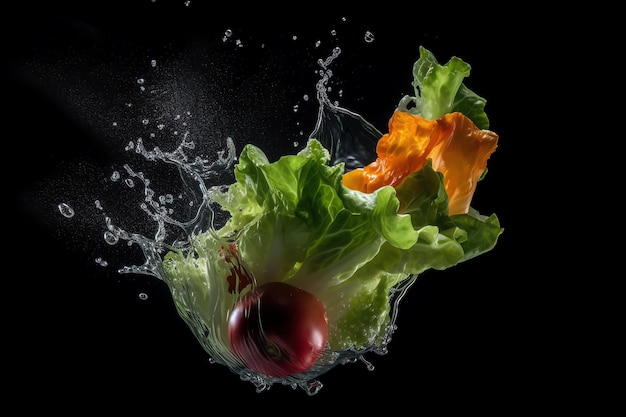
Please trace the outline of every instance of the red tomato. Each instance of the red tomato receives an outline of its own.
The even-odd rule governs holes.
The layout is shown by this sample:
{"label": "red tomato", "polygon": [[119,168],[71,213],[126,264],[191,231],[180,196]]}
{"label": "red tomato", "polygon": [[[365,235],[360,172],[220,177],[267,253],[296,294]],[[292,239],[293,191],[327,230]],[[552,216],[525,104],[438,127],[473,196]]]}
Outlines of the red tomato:
{"label": "red tomato", "polygon": [[283,282],[272,282],[260,286],[243,297],[234,308],[229,317],[228,332],[231,349],[245,364],[250,369],[270,377],[281,377],[305,371],[314,365],[324,351],[328,336],[328,323],[324,305],[311,293]]}

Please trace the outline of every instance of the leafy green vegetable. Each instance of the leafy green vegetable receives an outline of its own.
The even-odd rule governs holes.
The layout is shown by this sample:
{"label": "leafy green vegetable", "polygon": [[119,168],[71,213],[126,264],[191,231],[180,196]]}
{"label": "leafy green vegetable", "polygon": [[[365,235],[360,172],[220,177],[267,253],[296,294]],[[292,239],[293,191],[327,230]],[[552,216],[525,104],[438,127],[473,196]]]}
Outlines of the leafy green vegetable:
{"label": "leafy green vegetable", "polygon": [[[276,281],[282,281],[310,292],[321,300],[326,309],[329,327],[328,344],[332,350],[361,349],[381,344],[387,335],[391,308],[390,301],[393,288],[428,269],[443,270],[493,249],[502,230],[496,215],[484,216],[472,208],[466,213],[450,215],[448,211],[449,202],[442,173],[433,170],[431,162],[407,176],[397,186],[385,185],[368,193],[349,188],[342,182],[345,172],[344,163],[331,165],[329,151],[312,137],[302,151],[270,162],[261,149],[249,143],[243,148],[235,168],[235,182],[227,187],[211,189],[211,198],[229,215],[227,223],[218,230],[209,230],[193,237],[188,251],[173,250],[164,257],[163,271],[180,313],[215,360],[233,367],[243,366],[230,350],[226,328],[229,313],[241,296],[253,287]],[[486,128],[489,123],[484,110],[485,101],[463,85],[462,80],[469,75],[470,66],[457,58],[452,58],[445,66],[439,65],[432,54],[420,47],[420,57],[414,66],[415,97],[405,97],[398,106],[399,110],[432,119],[453,111],[463,113],[477,125]],[[409,102],[416,105],[409,110]]]}
{"label": "leafy green vegetable", "polygon": [[399,107],[402,111],[421,116],[428,120],[436,120],[447,113],[460,112],[470,119],[481,129],[488,129],[490,124],[489,120],[484,110],[487,101],[476,94],[465,86],[462,81],[470,75],[471,66],[458,57],[453,57],[444,65],[440,65],[432,53],[420,45],[420,57],[415,63],[413,68],[415,96],[405,96],[401,101]]}
{"label": "leafy green vegetable", "polygon": [[[235,170],[236,182],[224,191],[215,191],[213,197],[231,216],[226,225],[216,232],[222,240],[236,242],[239,254],[258,285],[272,281],[284,281],[311,292],[325,304],[329,321],[329,342],[332,349],[358,348],[381,342],[389,320],[389,290],[402,280],[431,268],[444,269],[492,248],[501,230],[495,215],[483,221],[474,214],[446,216],[447,200],[440,175],[427,167],[411,176],[397,189],[387,186],[369,194],[351,190],[342,185],[343,164],[328,166],[329,154],[316,139],[310,139],[305,150],[270,163],[263,152],[252,144],[244,147]],[[202,320],[219,326],[234,299],[226,293],[225,279],[229,265],[219,265],[218,250],[225,244],[208,232],[195,240],[193,256],[185,257],[178,253],[169,254],[164,265],[166,275],[175,279],[184,279],[196,284],[204,298],[193,299],[199,305],[184,308],[208,314]],[[224,344],[224,334],[221,328],[218,343]],[[206,285],[207,278],[213,285]]]}

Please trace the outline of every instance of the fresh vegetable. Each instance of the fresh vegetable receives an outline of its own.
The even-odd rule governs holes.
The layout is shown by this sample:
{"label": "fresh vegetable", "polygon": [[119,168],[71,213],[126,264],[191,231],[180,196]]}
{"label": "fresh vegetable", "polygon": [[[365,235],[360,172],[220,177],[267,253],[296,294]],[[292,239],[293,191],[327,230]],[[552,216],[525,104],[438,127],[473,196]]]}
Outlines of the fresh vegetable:
{"label": "fresh vegetable", "polygon": [[[269,376],[303,372],[312,365],[324,340],[324,349],[360,351],[386,342],[390,326],[391,294],[400,283],[429,269],[443,270],[493,249],[503,230],[496,215],[484,216],[469,205],[478,181],[485,175],[487,160],[496,147],[498,136],[489,130],[483,101],[461,82],[469,73],[469,65],[456,58],[441,66],[428,51],[420,47],[420,57],[413,68],[415,95],[403,98],[389,121],[389,132],[378,141],[376,162],[347,173],[343,162],[332,166],[329,153],[316,138],[310,138],[304,150],[270,162],[262,150],[250,143],[243,148],[234,169],[235,183],[211,190],[211,200],[230,216],[223,227],[193,235],[187,248],[170,250],[164,257],[163,270],[179,310],[212,358],[238,371],[246,369]],[[289,284],[290,291],[298,295],[282,308],[277,301],[287,298],[277,282]],[[290,353],[277,360],[268,349],[268,340]],[[310,310],[292,302],[301,297]],[[301,348],[313,338],[312,351]],[[292,312],[294,317],[284,318],[279,311]],[[327,328],[327,337],[321,319],[323,311]],[[307,323],[308,328],[300,329],[299,322]],[[272,308],[265,310],[265,299]]]}
{"label": "fresh vegetable", "polygon": [[397,186],[409,175],[420,170],[430,161],[432,169],[443,174],[444,186],[448,196],[448,215],[467,213],[478,182],[485,171],[488,158],[495,149],[498,138],[496,134],[488,130],[481,130],[468,118],[459,112],[449,113],[436,120],[427,120],[418,115],[397,111],[393,115],[389,124],[389,133],[384,135],[378,142],[377,149],[378,158],[368,166],[346,173],[343,177],[343,182],[347,187],[368,193],[372,192],[385,185]]}
{"label": "fresh vegetable", "polygon": [[312,294],[286,283],[276,281],[267,283],[246,294],[235,306],[230,315],[228,323],[229,340],[234,353],[243,360],[247,367],[262,374],[274,377],[281,377],[306,371],[315,364],[325,350],[328,336],[328,325],[324,305]]}
{"label": "fresh vegetable", "polygon": [[488,159],[497,147],[498,135],[488,129],[489,121],[484,111],[486,101],[469,90],[462,83],[463,78],[469,75],[470,66],[455,56],[445,66],[439,65],[430,52],[421,46],[420,58],[414,66],[414,84],[416,95],[404,97],[389,123],[389,133],[382,136],[377,145],[377,159],[367,166],[347,173],[343,176],[343,183],[350,188],[369,193],[385,185],[397,186],[409,175],[422,169],[429,161],[434,170],[443,174],[444,184],[448,199],[448,215],[467,213],[478,182],[485,172]]}

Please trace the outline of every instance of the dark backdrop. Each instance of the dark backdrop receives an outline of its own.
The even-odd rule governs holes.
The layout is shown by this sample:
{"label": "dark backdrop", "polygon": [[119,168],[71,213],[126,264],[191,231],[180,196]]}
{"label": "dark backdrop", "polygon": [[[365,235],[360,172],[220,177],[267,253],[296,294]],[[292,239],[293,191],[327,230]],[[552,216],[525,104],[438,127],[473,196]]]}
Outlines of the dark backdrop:
{"label": "dark backdrop", "polygon": [[[402,409],[418,415],[428,407],[515,410],[545,396],[530,370],[540,343],[528,320],[539,301],[525,296],[537,277],[527,274],[528,258],[519,252],[526,233],[519,219],[532,202],[521,207],[523,137],[518,125],[519,94],[511,94],[511,80],[521,78],[518,62],[526,45],[505,16],[488,19],[480,9],[471,13],[446,7],[406,8],[398,4],[367,11],[311,4],[292,12],[271,6],[248,7],[241,4],[207,6],[198,1],[148,1],[126,2],[91,2],[81,5],[29,5],[5,14],[14,24],[4,35],[6,61],[3,66],[4,174],[10,213],[5,219],[5,262],[12,266],[4,272],[8,347],[7,366],[13,366],[10,387],[53,409],[116,407],[163,407],[196,408],[207,415],[228,410],[302,412],[343,410],[357,414],[379,407],[384,413]],[[334,68],[337,97],[343,106],[358,112],[382,131],[400,96],[411,93],[411,69],[419,44],[429,48],[443,63],[455,54],[473,65],[467,85],[486,99],[492,129],[500,135],[500,144],[490,161],[488,178],[479,185],[474,206],[484,213],[497,213],[505,230],[495,250],[449,270],[425,272],[401,303],[397,329],[386,356],[367,355],[375,370],[369,371],[361,362],[339,366],[319,379],[326,385],[316,397],[278,385],[262,393],[222,367],[213,365],[176,312],[164,282],[143,275],[123,275],[94,261],[102,254],[101,224],[71,222],[59,215],[55,205],[66,200],[79,211],[93,209],[102,175],[122,163],[124,142],[140,135],[134,129],[114,130],[113,122],[132,124],[137,114],[123,110],[127,97],[138,94],[137,79],[144,77],[163,91],[163,103],[155,95],[142,112],[158,107],[161,113],[192,110],[189,131],[210,141],[232,136],[238,140],[259,142],[274,158],[311,130],[316,116],[314,89],[318,59],[327,57],[334,46],[343,48]],[[363,40],[367,30],[375,34],[373,43]],[[106,259],[114,265],[127,259]],[[150,60],[156,60],[158,77]],[[233,36],[222,39],[230,28]]]}

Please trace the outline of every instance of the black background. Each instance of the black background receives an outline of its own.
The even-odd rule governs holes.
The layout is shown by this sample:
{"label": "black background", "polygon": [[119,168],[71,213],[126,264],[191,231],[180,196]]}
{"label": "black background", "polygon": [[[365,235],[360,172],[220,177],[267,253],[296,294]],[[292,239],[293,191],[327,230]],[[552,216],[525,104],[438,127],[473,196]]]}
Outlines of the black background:
{"label": "black background", "polygon": [[[122,2],[91,2],[87,5],[34,5],[5,15],[15,22],[4,36],[7,61],[3,72],[5,150],[4,179],[9,187],[5,261],[13,265],[5,275],[8,363],[12,363],[11,388],[58,410],[104,407],[194,409],[211,415],[226,410],[302,412],[348,411],[356,415],[377,408],[395,413],[398,407],[416,414],[431,407],[510,411],[528,407],[546,396],[554,372],[549,366],[536,375],[535,358],[546,355],[542,334],[536,332],[532,319],[542,299],[528,257],[520,252],[529,232],[522,219],[534,203],[520,201],[520,190],[528,186],[522,177],[523,131],[519,127],[520,94],[511,92],[511,79],[517,80],[516,89],[524,89],[522,58],[531,39],[506,18],[487,18],[481,10],[401,9],[399,5],[368,11],[309,5],[291,13],[268,6],[252,10],[242,5],[207,6],[198,2],[144,0],[131,7]],[[303,131],[311,131],[316,115],[315,105],[298,101],[304,92],[313,93],[317,58],[327,57],[335,43],[344,50],[333,71],[344,92],[340,104],[359,113],[382,131],[400,96],[412,93],[410,69],[422,44],[444,63],[454,54],[473,66],[466,85],[486,99],[492,129],[500,135],[499,147],[489,162],[489,176],[479,185],[474,205],[480,212],[497,214],[505,231],[493,251],[445,271],[428,271],[413,286],[401,304],[397,331],[385,356],[366,356],[376,369],[370,372],[362,362],[340,366],[319,378],[325,387],[315,396],[279,385],[257,394],[253,386],[219,365],[213,365],[175,311],[166,285],[152,277],[123,275],[93,262],[103,244],[92,229],[69,224],[56,210],[57,203],[68,200],[77,208],[91,204],[98,191],[83,190],[118,163],[120,142],[110,128],[117,108],[138,77],[149,72],[147,63],[153,58],[169,66],[181,82],[177,86],[183,103],[198,115],[191,126],[200,134],[253,138],[272,154],[279,154],[290,141],[276,138],[293,135],[292,102],[303,104],[298,115]],[[215,106],[200,88],[203,70],[221,66],[237,73],[222,79],[221,116],[239,110],[212,123],[207,120]],[[370,45],[362,40],[365,30],[373,31],[375,39]],[[226,29],[234,31],[229,43],[220,41]],[[148,301],[138,299],[141,291],[149,295]],[[241,49],[232,42],[235,38],[243,41]],[[321,48],[311,47],[320,38]]]}

